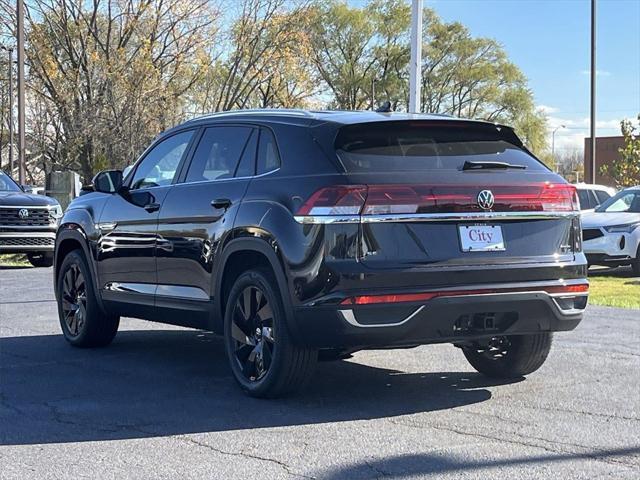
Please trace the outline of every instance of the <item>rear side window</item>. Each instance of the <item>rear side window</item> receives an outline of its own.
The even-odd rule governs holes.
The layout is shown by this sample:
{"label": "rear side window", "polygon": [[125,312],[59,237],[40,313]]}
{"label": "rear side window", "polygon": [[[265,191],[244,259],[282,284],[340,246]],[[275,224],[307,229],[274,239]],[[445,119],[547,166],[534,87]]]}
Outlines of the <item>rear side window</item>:
{"label": "rear side window", "polygon": [[235,177],[246,177],[253,176],[255,172],[256,150],[258,141],[259,131],[254,129],[251,134],[242,154],[240,161],[236,170]]}
{"label": "rear side window", "polygon": [[246,144],[252,131],[251,127],[222,126],[218,127],[210,127],[205,130],[194,153],[187,175],[186,182],[205,181],[229,178],[233,177]]}
{"label": "rear side window", "polygon": [[547,170],[544,166],[529,154],[507,140],[496,130],[456,124],[448,126],[436,125],[417,122],[382,122],[375,123],[351,125],[341,128],[336,138],[335,149],[347,172],[374,172],[444,170],[459,170],[466,161],[503,162],[525,166],[529,170]]}
{"label": "rear side window", "polygon": [[271,131],[266,129],[261,129],[260,136],[257,160],[257,174],[263,174],[275,170],[280,167],[280,159],[275,139]]}
{"label": "rear side window", "polygon": [[578,195],[581,209],[584,210],[595,208],[597,205],[590,190],[577,190]]}
{"label": "rear side window", "polygon": [[599,190],[595,190],[595,194],[598,200],[598,202],[599,204],[604,202],[610,198],[611,198],[609,194],[607,192]]}

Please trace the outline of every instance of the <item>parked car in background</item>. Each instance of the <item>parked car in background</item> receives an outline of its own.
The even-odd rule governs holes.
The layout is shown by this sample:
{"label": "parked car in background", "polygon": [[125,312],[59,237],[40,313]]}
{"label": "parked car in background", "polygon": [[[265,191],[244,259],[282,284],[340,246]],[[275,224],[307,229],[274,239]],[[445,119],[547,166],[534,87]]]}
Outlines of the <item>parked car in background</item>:
{"label": "parked car in background", "polygon": [[22,185],[21,187],[24,192],[27,193],[33,194],[44,195],[45,193],[45,188],[43,187],[31,185]]}
{"label": "parked car in background", "polygon": [[587,211],[592,210],[616,194],[616,189],[602,185],[579,183],[575,184],[579,198],[581,211]]}
{"label": "parked car in background", "polygon": [[574,329],[581,320],[588,298],[587,265],[580,243],[580,221],[576,191],[529,152],[511,128],[486,122],[397,113],[264,110],[220,113],[189,121],[157,137],[124,179],[121,171],[102,172],[93,180],[93,191],[74,200],[66,211],[56,238],[55,283],[60,325],[67,342],[82,347],[106,345],[115,337],[121,315],[210,330],[223,335],[231,371],[241,387],[253,396],[270,397],[284,394],[313,379],[312,368],[317,359],[339,359],[363,349],[407,348],[431,343],[450,343],[460,348],[472,367],[490,377],[522,377],[540,368],[549,354],[553,332]]}
{"label": "parked car in background", "polygon": [[592,212],[585,213],[582,217],[583,246],[589,265],[597,265],[616,266],[631,265],[635,274],[640,276],[640,186],[635,186],[621,191],[606,201]]}
{"label": "parked car in background", "polygon": [[24,253],[32,265],[38,267],[52,267],[55,239],[55,235],[59,220],[63,214],[62,209],[57,200],[43,195],[27,193],[8,175],[0,171],[0,254],[7,253]]}

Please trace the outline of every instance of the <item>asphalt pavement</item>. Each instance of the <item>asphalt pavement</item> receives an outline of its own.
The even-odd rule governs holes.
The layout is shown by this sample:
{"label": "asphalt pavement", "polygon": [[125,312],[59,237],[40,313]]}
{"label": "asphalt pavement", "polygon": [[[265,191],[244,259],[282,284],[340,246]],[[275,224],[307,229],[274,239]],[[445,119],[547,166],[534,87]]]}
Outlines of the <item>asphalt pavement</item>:
{"label": "asphalt pavement", "polygon": [[60,334],[52,288],[52,269],[0,268],[0,479],[80,478],[103,479],[254,479],[305,478],[329,479],[416,478],[564,478],[591,478],[640,479],[640,311],[590,306],[576,331],[557,334],[549,359],[539,371],[524,380],[497,383],[474,372],[458,349],[445,344],[404,350],[359,352],[350,360],[320,364],[308,389],[290,399],[266,401],[248,398],[236,386],[227,367],[221,339],[211,334],[124,318],[115,341],[108,348],[87,350],[70,347]]}

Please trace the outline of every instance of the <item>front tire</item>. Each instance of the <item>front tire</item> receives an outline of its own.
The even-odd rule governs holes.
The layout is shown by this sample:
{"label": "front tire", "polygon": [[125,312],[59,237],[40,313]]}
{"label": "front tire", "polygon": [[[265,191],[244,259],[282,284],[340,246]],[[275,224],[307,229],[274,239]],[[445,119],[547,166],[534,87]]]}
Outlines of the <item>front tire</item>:
{"label": "front tire", "polygon": [[285,309],[276,281],[271,272],[265,269],[254,269],[241,274],[236,280],[227,298],[224,321],[224,336],[227,355],[234,378],[249,395],[262,398],[275,398],[292,392],[303,386],[310,378],[317,359],[317,351],[295,345],[290,336],[287,325]]}
{"label": "front tire", "polygon": [[119,324],[119,317],[105,314],[101,309],[98,303],[91,275],[82,250],[74,250],[65,257],[58,272],[57,285],[57,297],[59,318],[62,331],[66,340],[73,345],[79,347],[99,347],[108,345],[116,335]]}
{"label": "front tire", "polygon": [[53,266],[54,257],[53,252],[34,252],[32,253],[27,253],[27,259],[33,266],[37,268],[44,267],[44,268]]}
{"label": "front tire", "polygon": [[544,363],[550,351],[552,340],[552,333],[541,333],[537,334],[496,337],[491,339],[487,342],[479,343],[463,348],[463,353],[471,365],[479,372],[489,377],[496,378],[515,378],[525,376],[539,369]]}

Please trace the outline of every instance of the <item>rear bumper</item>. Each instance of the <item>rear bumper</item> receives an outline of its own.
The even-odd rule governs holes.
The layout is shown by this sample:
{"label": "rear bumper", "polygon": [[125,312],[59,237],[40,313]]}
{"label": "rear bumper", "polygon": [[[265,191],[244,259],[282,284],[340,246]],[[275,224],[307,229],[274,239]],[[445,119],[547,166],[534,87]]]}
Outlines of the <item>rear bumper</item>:
{"label": "rear bumper", "polygon": [[[532,284],[525,291],[483,294],[456,295],[451,297],[443,296],[419,303],[360,305],[318,305],[295,308],[295,317],[297,337],[300,343],[317,348],[353,350],[368,348],[391,348],[436,343],[461,343],[501,335],[513,335],[572,330],[580,323],[587,300],[587,294],[551,294],[541,290],[540,284]],[[503,285],[504,289],[520,288],[522,284]]]}
{"label": "rear bumper", "polygon": [[23,230],[18,232],[14,231],[4,232],[0,232],[0,253],[17,253],[40,252],[53,252],[55,245],[55,231],[33,231]]}

